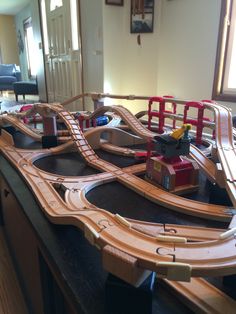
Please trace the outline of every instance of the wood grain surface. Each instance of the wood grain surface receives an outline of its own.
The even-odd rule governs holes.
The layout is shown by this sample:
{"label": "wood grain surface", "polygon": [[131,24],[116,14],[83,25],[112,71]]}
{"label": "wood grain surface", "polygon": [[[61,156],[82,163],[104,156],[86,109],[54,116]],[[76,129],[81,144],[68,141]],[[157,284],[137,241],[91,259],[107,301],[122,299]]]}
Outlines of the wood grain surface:
{"label": "wood grain surface", "polygon": [[18,282],[12,262],[9,253],[8,249],[5,242],[4,234],[2,228],[0,228],[0,313],[9,314],[28,314],[28,313],[24,299]]}

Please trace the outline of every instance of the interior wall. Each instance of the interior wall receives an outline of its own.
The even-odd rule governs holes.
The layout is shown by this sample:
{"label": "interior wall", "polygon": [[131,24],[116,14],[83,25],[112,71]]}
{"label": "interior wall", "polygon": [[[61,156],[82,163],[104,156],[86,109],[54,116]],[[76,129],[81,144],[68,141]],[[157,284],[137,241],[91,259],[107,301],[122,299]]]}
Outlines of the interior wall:
{"label": "interior wall", "polygon": [[[153,95],[173,95],[179,98],[188,99],[211,99],[217,42],[221,0],[208,1],[200,0],[156,0],[154,15],[154,33],[141,34],[141,46],[137,42],[137,34],[130,34],[130,1],[124,1],[124,6],[120,7],[105,4],[104,0],[80,0],[81,13],[83,66],[84,80],[84,91],[107,92],[118,94]],[[126,104],[131,111],[136,112],[147,108],[147,103],[133,102],[129,105],[122,101],[122,104]],[[90,103],[86,105],[86,109],[92,110],[94,106]],[[229,104],[235,114],[234,104]],[[25,18],[21,16],[21,21]]]}
{"label": "interior wall", "polygon": [[208,1],[202,0],[179,0],[177,1],[163,1],[161,16],[161,45],[159,59],[158,88],[158,92],[162,94],[172,94],[178,97],[188,99],[210,99],[211,95],[214,72],[218,30],[221,2],[221,0]]}
{"label": "interior wall", "polygon": [[0,41],[1,59],[2,63],[9,64],[15,64],[19,65],[18,51],[16,34],[16,30],[15,26],[14,17],[9,15],[0,15]]}
{"label": "interior wall", "polygon": [[[131,1],[124,1],[124,6],[105,5],[105,1],[101,0],[96,1],[90,0],[80,0],[81,12],[82,38],[82,45],[84,76],[84,91],[89,92],[93,91],[98,92],[104,92],[116,94],[156,95],[157,83],[157,71],[159,40],[160,35],[159,28],[160,1],[155,0],[154,19],[154,29],[153,33],[141,34],[141,46],[137,42],[137,34],[130,34],[130,7]],[[147,108],[146,102],[128,102],[122,101],[132,112],[136,112]],[[92,110],[93,106],[90,104],[86,104],[86,109]],[[113,100],[105,104],[122,103]]]}
{"label": "interior wall", "polygon": [[[212,90],[214,74],[221,4],[221,0],[208,1],[202,0],[155,0],[154,32],[149,34],[141,34],[141,47],[137,43],[137,35],[130,33],[130,1],[124,1],[124,7],[113,6],[104,4],[103,15],[104,49],[104,91],[117,94],[154,95],[172,95],[178,98],[199,100],[212,98]],[[132,103],[127,107],[133,112],[145,109],[146,103],[140,105],[136,102]],[[236,107],[234,103],[225,104],[232,108],[233,114],[236,114]]]}
{"label": "interior wall", "polygon": [[125,8],[121,6],[107,5],[103,4],[103,18],[104,52],[104,93],[110,93],[117,94],[121,92],[122,88],[122,79],[124,47],[124,37],[126,25],[125,22],[126,13],[125,15]]}
{"label": "interior wall", "polygon": [[[173,1],[162,0],[161,19],[161,35],[159,56],[158,69],[157,91],[159,95],[167,94],[175,96],[178,98],[199,100],[204,99],[211,99],[215,65],[219,23],[221,4],[221,0],[208,1],[202,0],[171,0]],[[236,113],[234,104],[230,103],[228,104],[232,109]]]}
{"label": "interior wall", "polygon": [[[141,95],[156,95],[157,85],[158,56],[160,32],[159,29],[161,1],[156,0],[154,11],[154,26],[153,33],[146,33],[140,34],[141,41],[141,45],[138,45],[137,38],[138,34],[134,34],[130,33],[130,25],[131,1],[124,1],[124,6],[121,7],[104,4],[104,15],[103,19],[104,37],[104,91],[116,94]],[[147,102],[126,102],[122,101],[133,113],[147,108]]]}
{"label": "interior wall", "polygon": [[[103,80],[104,78],[103,61],[103,0],[80,0],[81,26],[82,44],[83,66],[84,92],[103,92]],[[89,101],[86,105],[86,110],[93,110],[93,104]]]}

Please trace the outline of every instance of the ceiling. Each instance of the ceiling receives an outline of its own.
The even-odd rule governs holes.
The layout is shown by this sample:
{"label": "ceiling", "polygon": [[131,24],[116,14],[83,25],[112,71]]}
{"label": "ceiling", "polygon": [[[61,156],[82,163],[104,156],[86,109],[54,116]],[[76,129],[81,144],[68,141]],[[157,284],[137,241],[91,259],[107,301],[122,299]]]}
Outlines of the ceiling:
{"label": "ceiling", "polygon": [[15,15],[23,9],[26,5],[30,3],[30,0],[0,0],[0,14],[9,15]]}

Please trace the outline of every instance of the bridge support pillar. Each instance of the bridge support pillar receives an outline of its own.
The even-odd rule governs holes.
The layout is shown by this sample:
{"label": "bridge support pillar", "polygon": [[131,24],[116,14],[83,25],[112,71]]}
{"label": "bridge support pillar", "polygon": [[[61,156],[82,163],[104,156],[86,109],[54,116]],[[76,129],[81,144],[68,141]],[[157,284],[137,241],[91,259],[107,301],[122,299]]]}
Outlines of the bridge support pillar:
{"label": "bridge support pillar", "polygon": [[49,117],[43,117],[44,136],[42,136],[42,147],[45,148],[49,148],[57,146],[57,129],[56,120],[56,116],[51,116]]}

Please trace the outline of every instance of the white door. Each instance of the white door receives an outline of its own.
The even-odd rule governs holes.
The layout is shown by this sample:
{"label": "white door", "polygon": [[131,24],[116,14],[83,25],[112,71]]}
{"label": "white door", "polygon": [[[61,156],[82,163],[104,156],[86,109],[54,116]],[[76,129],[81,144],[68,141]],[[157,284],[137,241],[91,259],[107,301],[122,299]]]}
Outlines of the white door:
{"label": "white door", "polygon": [[[42,20],[44,37],[45,65],[46,71],[47,87],[49,102],[62,102],[72,97],[82,93],[82,68],[79,24],[78,19],[79,15],[78,8],[79,10],[78,0],[41,0],[41,4]],[[83,110],[82,101],[73,102],[69,107],[70,110]]]}

